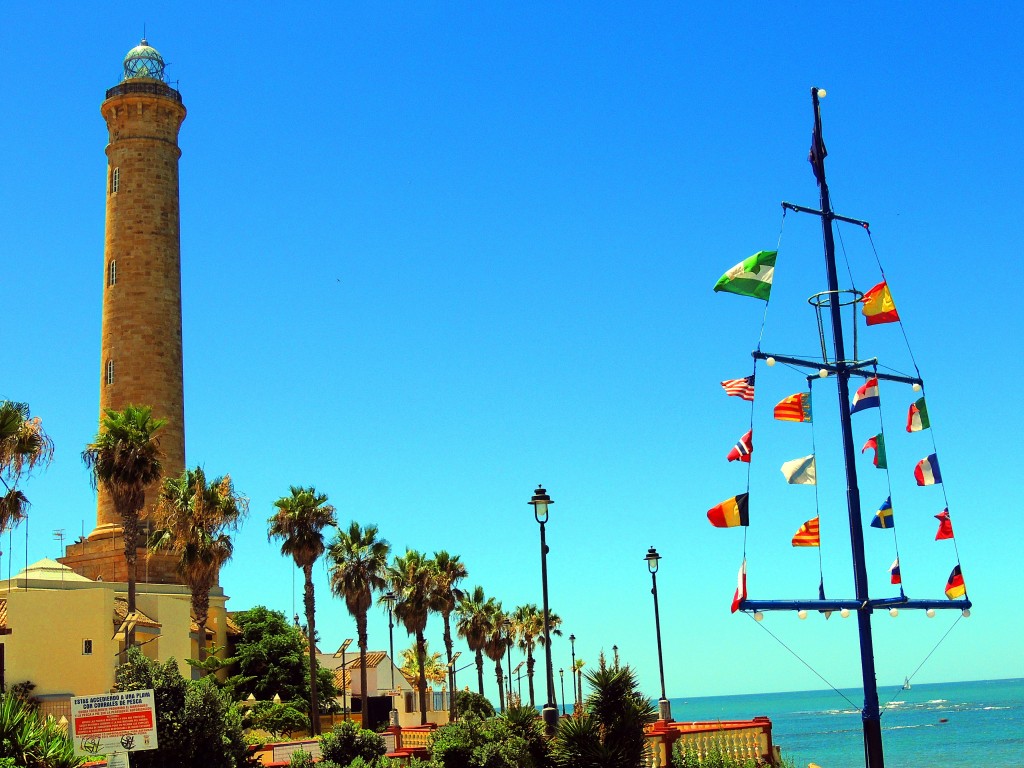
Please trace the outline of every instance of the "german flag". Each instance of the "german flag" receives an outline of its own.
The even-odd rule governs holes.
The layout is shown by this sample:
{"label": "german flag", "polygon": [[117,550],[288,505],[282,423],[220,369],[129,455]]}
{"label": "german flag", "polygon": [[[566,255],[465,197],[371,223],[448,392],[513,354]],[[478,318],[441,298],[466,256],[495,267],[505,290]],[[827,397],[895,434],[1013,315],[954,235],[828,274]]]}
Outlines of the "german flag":
{"label": "german flag", "polygon": [[948,599],[955,599],[964,596],[966,593],[965,583],[962,575],[960,565],[956,565],[952,571],[945,587],[945,593]]}
{"label": "german flag", "polygon": [[803,524],[793,537],[792,542],[792,546],[797,547],[820,547],[819,518],[816,517]]}
{"label": "german flag", "polygon": [[785,398],[774,407],[774,416],[776,420],[807,423],[811,422],[811,397],[810,392],[798,393]]}
{"label": "german flag", "polygon": [[749,525],[748,510],[748,493],[743,493],[724,501],[714,507],[707,512],[708,519],[714,527],[732,527]]}

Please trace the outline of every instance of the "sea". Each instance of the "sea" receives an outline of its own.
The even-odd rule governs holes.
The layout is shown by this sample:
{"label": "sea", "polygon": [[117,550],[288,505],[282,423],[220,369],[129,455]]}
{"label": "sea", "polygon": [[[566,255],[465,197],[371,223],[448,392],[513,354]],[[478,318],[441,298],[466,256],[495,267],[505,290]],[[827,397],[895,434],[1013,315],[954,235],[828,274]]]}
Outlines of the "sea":
{"label": "sea", "polygon": [[[988,768],[1024,768],[1024,678],[925,684],[914,684],[906,691],[900,686],[879,687],[884,761],[891,768],[961,768],[966,765]],[[823,768],[861,768],[865,765],[860,710],[864,698],[861,689],[844,689],[675,699],[671,700],[673,720],[682,722],[748,719],[760,715],[768,716],[773,723],[772,741],[781,747],[783,759],[797,768],[806,768],[811,762]]]}

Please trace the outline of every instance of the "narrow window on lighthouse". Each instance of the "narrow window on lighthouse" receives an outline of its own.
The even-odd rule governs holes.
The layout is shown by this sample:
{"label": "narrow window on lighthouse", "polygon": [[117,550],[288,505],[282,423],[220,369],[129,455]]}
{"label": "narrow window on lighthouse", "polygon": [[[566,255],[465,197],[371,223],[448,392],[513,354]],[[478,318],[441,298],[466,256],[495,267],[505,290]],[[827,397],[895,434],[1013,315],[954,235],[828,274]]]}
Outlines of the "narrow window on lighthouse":
{"label": "narrow window on lighthouse", "polygon": [[108,360],[106,366],[105,383],[108,385],[112,384],[114,380],[114,364],[113,360]]}
{"label": "narrow window on lighthouse", "polygon": [[111,193],[117,193],[119,189],[119,168],[116,167],[112,169],[111,176],[111,180],[110,189]]}
{"label": "narrow window on lighthouse", "polygon": [[116,260],[111,260],[109,264],[108,271],[108,285],[111,286],[115,285],[117,281],[116,268]]}

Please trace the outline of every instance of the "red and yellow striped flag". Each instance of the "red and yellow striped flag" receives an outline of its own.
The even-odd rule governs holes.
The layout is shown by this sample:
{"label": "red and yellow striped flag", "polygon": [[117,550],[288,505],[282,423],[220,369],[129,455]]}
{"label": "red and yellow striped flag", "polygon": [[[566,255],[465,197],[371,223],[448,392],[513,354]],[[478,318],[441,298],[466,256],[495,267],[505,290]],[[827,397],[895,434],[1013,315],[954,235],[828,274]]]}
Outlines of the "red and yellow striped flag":
{"label": "red and yellow striped flag", "polygon": [[819,518],[815,517],[803,524],[793,537],[792,544],[795,547],[803,546],[810,547],[820,547]]}
{"label": "red and yellow striped flag", "polygon": [[776,420],[807,423],[811,422],[811,397],[809,392],[795,394],[785,398],[774,407],[774,416]]}

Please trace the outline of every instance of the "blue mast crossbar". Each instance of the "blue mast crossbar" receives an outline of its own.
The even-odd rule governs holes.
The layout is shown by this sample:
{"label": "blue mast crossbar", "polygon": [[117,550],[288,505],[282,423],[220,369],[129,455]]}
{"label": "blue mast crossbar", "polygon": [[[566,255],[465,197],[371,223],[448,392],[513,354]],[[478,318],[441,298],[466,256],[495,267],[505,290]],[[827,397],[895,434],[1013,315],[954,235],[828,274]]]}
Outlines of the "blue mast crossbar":
{"label": "blue mast crossbar", "polygon": [[746,612],[760,611],[827,610],[871,610],[876,608],[931,609],[953,609],[962,611],[972,608],[971,600],[947,600],[943,599],[929,600],[915,600],[901,597],[874,599],[862,602],[855,599],[823,600],[818,599],[794,600],[744,600],[739,605],[738,610]]}
{"label": "blue mast crossbar", "polygon": [[[861,361],[845,361],[841,369],[849,374],[867,378],[873,378],[900,383],[923,385],[923,380],[918,377],[864,370],[866,366],[877,364],[877,357]],[[832,363],[810,360],[784,355],[763,352],[758,349],[751,353],[753,358],[763,360],[771,358],[780,363],[816,370],[825,370],[833,374],[840,372],[840,367]]]}

